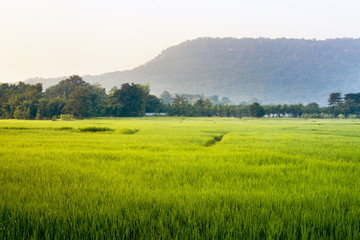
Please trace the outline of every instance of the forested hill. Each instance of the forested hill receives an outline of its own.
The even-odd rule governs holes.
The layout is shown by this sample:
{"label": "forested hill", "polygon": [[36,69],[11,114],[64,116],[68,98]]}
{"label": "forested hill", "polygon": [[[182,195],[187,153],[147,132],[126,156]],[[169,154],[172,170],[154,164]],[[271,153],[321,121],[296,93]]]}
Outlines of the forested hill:
{"label": "forested hill", "polygon": [[[321,104],[327,104],[327,98],[331,92],[360,92],[360,39],[336,39],[321,41],[297,39],[269,39],[263,38],[255,39],[249,38],[243,39],[223,38],[201,38],[183,43],[164,50],[160,55],[143,65],[129,71],[107,73],[97,76],[84,76],[83,79],[91,83],[98,82],[108,89],[126,82],[143,83],[150,82],[151,92],[159,95],[162,91],[167,90],[172,93],[202,93],[206,96],[214,95],[227,96],[234,102],[246,101],[255,98],[264,103],[295,103],[299,102],[306,103],[315,101]],[[28,83],[41,82],[47,87],[47,79],[28,80]],[[54,84],[55,78],[50,83]]]}

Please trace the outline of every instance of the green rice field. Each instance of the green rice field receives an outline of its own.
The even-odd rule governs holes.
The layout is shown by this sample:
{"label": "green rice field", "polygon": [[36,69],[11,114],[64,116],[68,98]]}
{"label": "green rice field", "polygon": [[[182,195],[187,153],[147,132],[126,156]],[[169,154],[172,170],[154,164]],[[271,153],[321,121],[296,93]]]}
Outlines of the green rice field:
{"label": "green rice field", "polygon": [[40,121],[0,120],[0,239],[360,239],[360,120],[272,119],[204,118],[190,118],[152,117],[146,118],[104,118],[70,121]]}

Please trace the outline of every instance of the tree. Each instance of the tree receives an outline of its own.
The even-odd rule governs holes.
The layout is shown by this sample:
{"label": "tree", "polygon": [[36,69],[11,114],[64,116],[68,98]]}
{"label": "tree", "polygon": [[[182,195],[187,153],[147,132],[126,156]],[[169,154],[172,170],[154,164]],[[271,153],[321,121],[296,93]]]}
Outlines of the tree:
{"label": "tree", "polygon": [[345,94],[344,100],[345,100],[343,108],[344,108],[345,112],[345,114],[349,115],[350,114],[360,114],[360,93],[348,93],[350,94]]}
{"label": "tree", "polygon": [[132,83],[131,85],[128,83],[124,83],[126,84],[122,84],[120,89],[116,90],[113,95],[115,102],[122,105],[121,110],[121,115],[124,116],[129,116],[133,117],[144,116],[145,112],[146,98],[148,94],[148,87],[137,84]]}
{"label": "tree", "polygon": [[264,109],[259,103],[255,102],[251,104],[250,104],[248,108],[250,116],[260,118],[258,117],[263,117],[265,115],[265,111]]}
{"label": "tree", "polygon": [[49,87],[45,92],[45,96],[49,98],[60,97],[58,96],[68,99],[71,93],[74,92],[76,87],[81,87],[79,86],[88,87],[90,86],[90,84],[84,81],[81,77],[77,75],[73,75],[66,79],[61,81],[56,85]]}
{"label": "tree", "polygon": [[175,94],[175,96],[172,100],[172,104],[175,105],[183,105],[188,103],[188,101],[186,97],[185,98],[184,94],[178,95],[180,94]]}
{"label": "tree", "polygon": [[331,107],[332,113],[333,114],[336,116],[341,112],[340,105],[342,102],[342,96],[341,92],[334,92],[336,93],[332,93],[329,95],[328,102]]}
{"label": "tree", "polygon": [[345,102],[349,100],[353,100],[356,104],[360,104],[360,93],[347,93],[349,94],[345,94],[344,101],[345,99]]}
{"label": "tree", "polygon": [[293,115],[293,117],[300,117],[303,113],[303,108],[304,108],[302,104],[293,104],[291,105],[290,105],[288,109],[289,113]]}
{"label": "tree", "polygon": [[102,88],[100,84],[94,84],[90,86],[89,85],[90,95],[91,104],[90,109],[90,115],[93,116],[101,116],[105,114],[105,111],[107,103],[107,99],[108,97],[106,93],[104,88]]}
{"label": "tree", "polygon": [[154,113],[159,113],[161,112],[163,108],[163,104],[161,100],[154,95],[149,94],[146,99],[146,103],[145,112]]}
{"label": "tree", "polygon": [[210,100],[209,99],[205,99],[199,98],[194,104],[195,110],[199,116],[211,116],[212,114],[211,108],[212,104]]}
{"label": "tree", "polygon": [[67,102],[64,108],[64,110],[66,113],[74,115],[76,117],[82,118],[84,117],[88,117],[90,112],[91,102],[91,93],[88,87],[82,86],[78,86],[77,88],[76,86],[74,92],[71,93]]}
{"label": "tree", "polygon": [[341,92],[334,92],[336,93],[331,93],[329,96],[328,101],[329,105],[334,107],[339,105],[342,99]]}
{"label": "tree", "polygon": [[308,114],[313,114],[320,113],[319,103],[318,105],[316,102],[311,102],[313,103],[310,103],[304,107],[304,112]]}
{"label": "tree", "polygon": [[165,91],[161,93],[160,98],[164,104],[171,104],[172,100],[172,96],[171,95],[168,91]]}
{"label": "tree", "polygon": [[65,99],[60,97],[55,97],[57,98],[53,98],[49,99],[47,110],[47,116],[49,119],[53,117],[54,116],[60,116],[63,111],[64,108],[66,104],[66,100]]}
{"label": "tree", "polygon": [[175,97],[173,98],[171,108],[172,106],[172,111],[169,113],[172,115],[183,115],[183,116],[191,114],[189,111],[191,108],[191,106],[192,105],[188,104],[188,99],[183,95],[185,94],[178,95],[180,94],[175,94]]}
{"label": "tree", "polygon": [[340,110],[340,114],[341,113],[347,116],[351,114],[359,114],[360,112],[360,104],[357,104],[355,100],[353,99],[348,99],[343,103],[339,105]]}

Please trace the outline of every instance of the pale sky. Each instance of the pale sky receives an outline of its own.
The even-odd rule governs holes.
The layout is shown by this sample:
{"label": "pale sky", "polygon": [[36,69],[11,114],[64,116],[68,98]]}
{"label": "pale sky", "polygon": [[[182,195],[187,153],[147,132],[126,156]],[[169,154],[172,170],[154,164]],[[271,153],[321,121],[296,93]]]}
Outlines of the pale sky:
{"label": "pale sky", "polygon": [[150,60],[160,54],[162,50],[185,41],[203,37],[232,37],[237,38],[250,37],[322,39],[350,37],[360,39],[360,0],[354,0],[189,0],[57,0],[0,0],[0,82],[22,81],[32,77],[53,77],[90,74],[94,75],[108,72],[132,69]]}

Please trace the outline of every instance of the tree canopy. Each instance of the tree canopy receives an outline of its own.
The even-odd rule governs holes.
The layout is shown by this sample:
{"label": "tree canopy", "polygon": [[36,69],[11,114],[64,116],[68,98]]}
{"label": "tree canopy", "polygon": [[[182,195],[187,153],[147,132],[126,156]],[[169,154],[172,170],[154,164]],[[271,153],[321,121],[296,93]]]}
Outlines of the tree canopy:
{"label": "tree canopy", "polygon": [[165,113],[171,116],[196,116],[209,117],[213,116],[226,117],[244,117],[248,116],[259,117],[280,117],[284,116],[314,118],[337,117],[360,117],[360,93],[346,93],[343,98],[340,92],[331,93],[328,99],[329,107],[320,107],[318,103],[312,102],[306,105],[300,104],[294,104],[260,105],[257,101],[250,104],[232,104],[228,97],[223,97],[219,102],[219,97],[215,95],[208,97],[198,94],[175,94],[169,100],[170,93],[166,91],[160,97],[168,98],[166,105],[161,98],[151,94],[149,84],[145,85],[130,83],[121,84],[121,88],[114,87],[108,94],[99,84],[90,84],[84,81],[79,76],[75,75],[43,91],[42,84],[31,85],[21,82],[17,84],[0,84],[0,118],[33,119],[49,119],[56,118],[63,114],[71,115],[76,118],[81,118],[105,116],[124,117],[139,117],[144,116],[146,112],[151,113]]}

